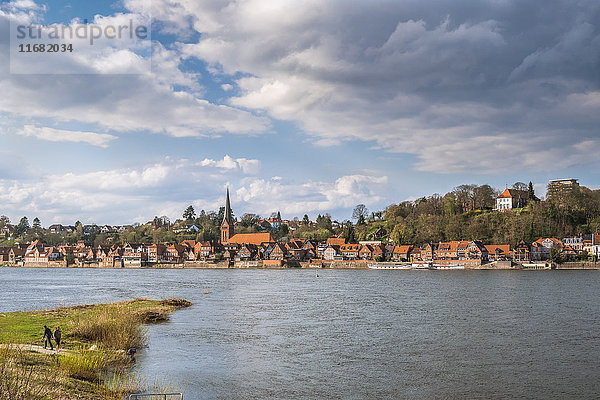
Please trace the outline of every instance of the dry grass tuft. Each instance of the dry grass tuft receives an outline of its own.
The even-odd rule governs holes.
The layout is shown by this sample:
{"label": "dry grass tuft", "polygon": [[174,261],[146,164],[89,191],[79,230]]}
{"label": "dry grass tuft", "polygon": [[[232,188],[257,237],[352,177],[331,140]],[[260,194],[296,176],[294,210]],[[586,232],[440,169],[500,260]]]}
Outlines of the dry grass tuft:
{"label": "dry grass tuft", "polygon": [[25,400],[42,398],[46,398],[51,391],[50,379],[50,372],[46,369],[40,369],[28,360],[24,351],[17,348],[5,347],[0,347],[0,400]]}
{"label": "dry grass tuft", "polygon": [[96,343],[109,348],[125,350],[132,347],[142,347],[145,343],[145,331],[138,313],[133,313],[122,307],[107,307],[99,310],[95,313],[83,316],[73,321],[69,329],[73,336],[87,342]]}

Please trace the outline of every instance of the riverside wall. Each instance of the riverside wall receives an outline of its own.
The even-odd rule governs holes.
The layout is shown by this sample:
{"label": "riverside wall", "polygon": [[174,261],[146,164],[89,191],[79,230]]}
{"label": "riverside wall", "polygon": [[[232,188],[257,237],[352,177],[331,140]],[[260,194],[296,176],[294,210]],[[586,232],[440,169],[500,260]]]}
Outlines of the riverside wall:
{"label": "riverside wall", "polygon": [[[72,268],[139,269],[224,269],[232,268],[237,269],[289,269],[293,268],[304,269],[366,269],[370,261],[363,260],[349,261],[310,260],[306,262],[273,260],[238,261],[231,265],[226,261],[213,262],[193,261],[187,261],[183,263],[160,263],[139,265],[141,263],[124,263],[118,262],[113,265],[106,263],[97,263],[73,264],[67,265],[66,260],[43,263],[25,263],[21,262],[16,264],[0,263],[0,266],[9,267],[54,268]],[[550,269],[565,270],[600,270],[600,263],[592,263],[572,262],[555,265],[551,264],[544,268],[532,268],[530,264],[525,265],[510,261],[498,261],[482,264],[480,262],[463,260],[459,261],[447,261],[436,261],[435,264],[462,265],[469,270],[538,270]]]}

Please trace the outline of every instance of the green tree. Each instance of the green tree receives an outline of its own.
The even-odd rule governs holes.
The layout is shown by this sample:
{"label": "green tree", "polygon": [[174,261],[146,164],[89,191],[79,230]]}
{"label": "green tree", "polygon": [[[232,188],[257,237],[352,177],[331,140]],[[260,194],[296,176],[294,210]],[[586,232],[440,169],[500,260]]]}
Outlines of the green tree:
{"label": "green tree", "polygon": [[184,211],[183,215],[183,219],[184,219],[189,222],[193,221],[196,217],[196,214],[192,205],[189,205]]}
{"label": "green tree", "polygon": [[533,185],[531,181],[530,180],[528,187],[528,198],[529,200],[533,200],[535,196]]}
{"label": "green tree", "polygon": [[346,243],[353,243],[356,241],[354,228],[351,222],[347,221],[345,225],[344,224],[343,236],[346,240]]}
{"label": "green tree", "polygon": [[303,225],[309,225],[310,221],[308,216],[309,215],[305,214],[302,221]]}
{"label": "green tree", "polygon": [[27,233],[30,228],[30,225],[27,217],[25,216],[23,217],[22,217],[19,223],[15,228],[14,232],[17,237],[21,236]]}
{"label": "green tree", "polygon": [[580,253],[579,252],[578,257],[577,255],[578,260],[583,262],[588,261],[590,257],[589,258],[589,253],[585,250]]}
{"label": "green tree", "polygon": [[10,220],[7,216],[3,215],[1,216],[0,217],[0,229],[1,229],[9,225],[10,224]]}
{"label": "green tree", "polygon": [[564,256],[560,249],[559,250],[558,246],[553,246],[550,250],[550,259],[554,262],[558,264],[564,262]]}

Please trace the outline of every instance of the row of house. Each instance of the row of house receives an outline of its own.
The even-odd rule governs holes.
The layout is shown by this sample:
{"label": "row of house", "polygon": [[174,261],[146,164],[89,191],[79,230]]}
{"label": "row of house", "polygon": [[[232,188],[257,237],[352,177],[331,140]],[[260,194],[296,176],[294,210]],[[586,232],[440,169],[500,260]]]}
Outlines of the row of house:
{"label": "row of house", "polygon": [[294,239],[284,243],[275,241],[269,233],[236,234],[225,244],[207,241],[186,240],[180,243],[166,244],[136,244],[87,246],[82,240],[75,245],[45,246],[37,240],[27,245],[0,248],[0,263],[32,265],[46,264],[61,260],[76,265],[96,264],[103,267],[139,267],[151,264],[164,263],[181,264],[186,262],[209,261],[224,259],[232,264],[239,261],[270,260],[285,262],[293,261],[302,262],[313,260],[338,261],[370,260],[404,262],[448,262],[485,263],[495,261],[509,261],[524,262],[549,260],[552,247],[558,249],[568,261],[583,252],[600,257],[600,235],[582,235],[561,240],[554,238],[541,238],[530,244],[521,241],[513,250],[509,245],[489,245],[476,241],[454,241],[435,243],[427,243],[423,246],[386,244],[380,241],[368,241],[357,243],[346,243],[345,238],[331,238],[323,243],[310,240]]}

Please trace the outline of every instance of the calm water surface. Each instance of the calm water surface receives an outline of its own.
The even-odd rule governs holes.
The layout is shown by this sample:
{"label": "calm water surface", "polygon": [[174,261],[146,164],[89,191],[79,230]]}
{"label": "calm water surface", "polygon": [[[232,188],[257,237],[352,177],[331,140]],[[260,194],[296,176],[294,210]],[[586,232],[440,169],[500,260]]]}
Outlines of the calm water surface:
{"label": "calm water surface", "polygon": [[150,382],[158,381],[184,391],[187,399],[346,399],[547,398],[600,398],[600,271],[417,271],[319,270],[288,270],[113,270],[0,268],[0,311],[28,310],[75,304],[105,302],[142,297],[160,298],[179,297],[192,300],[193,307],[176,312],[168,323],[148,327],[149,347],[140,351],[135,370]]}

